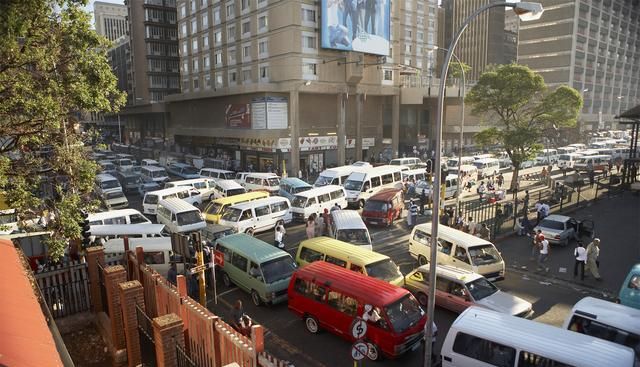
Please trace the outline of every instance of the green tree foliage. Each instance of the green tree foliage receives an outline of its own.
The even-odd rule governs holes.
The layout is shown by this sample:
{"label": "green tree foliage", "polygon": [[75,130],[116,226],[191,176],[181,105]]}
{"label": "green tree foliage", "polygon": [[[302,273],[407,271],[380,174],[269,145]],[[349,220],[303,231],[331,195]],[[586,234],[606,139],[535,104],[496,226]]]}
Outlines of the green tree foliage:
{"label": "green tree foliage", "polygon": [[463,62],[458,62],[457,60],[453,59],[452,59],[449,65],[449,69],[447,75],[448,79],[456,79],[461,78],[463,74],[462,73],[464,70],[464,74],[468,79],[469,72],[470,72],[472,68],[467,64]]}
{"label": "green tree foliage", "polygon": [[[582,97],[578,91],[567,86],[561,86],[551,91],[547,87],[542,77],[523,65],[510,64],[496,66],[481,75],[480,79],[466,97],[466,102],[471,105],[473,114],[482,116],[484,121],[491,126],[475,135],[475,139],[482,146],[501,145],[511,158],[514,167],[514,177],[517,177],[520,164],[525,161],[534,157],[536,153],[542,149],[541,139],[548,130],[575,126],[579,112],[582,107]],[[515,189],[517,180],[512,180],[511,189]]]}
{"label": "green tree foliage", "polygon": [[17,210],[21,226],[25,228],[28,222],[45,216],[50,219],[47,228],[53,232],[49,245],[49,253],[54,260],[60,257],[69,241],[80,237],[81,210],[93,209],[94,203],[90,198],[97,166],[87,159],[86,149],[82,145],[76,117],[77,111],[96,112],[116,112],[124,103],[126,96],[117,89],[117,81],[110,68],[106,55],[109,42],[90,28],[90,16],[82,8],[88,0],[8,0],[0,2],[0,141],[5,143],[0,149],[0,190],[4,196],[8,206]]}

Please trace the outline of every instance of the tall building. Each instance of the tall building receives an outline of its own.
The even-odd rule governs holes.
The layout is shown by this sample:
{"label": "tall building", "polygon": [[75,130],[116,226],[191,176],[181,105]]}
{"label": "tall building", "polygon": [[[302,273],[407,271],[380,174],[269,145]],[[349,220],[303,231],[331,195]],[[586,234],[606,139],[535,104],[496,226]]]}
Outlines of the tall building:
{"label": "tall building", "polygon": [[163,105],[157,102],[162,102],[168,95],[180,92],[180,81],[176,5],[176,0],[125,0],[128,12],[130,46],[131,84],[129,104],[122,114],[126,116],[128,133],[125,140],[130,141],[138,141],[146,136],[153,137],[163,137],[165,133],[166,114]]}
{"label": "tall building", "polygon": [[127,16],[127,9],[125,5],[109,3],[98,1],[94,1],[94,10],[95,28],[97,33],[106,37],[111,41],[114,41],[119,38],[126,35],[128,31]]}
{"label": "tall building", "polygon": [[521,24],[519,32],[518,63],[527,65],[544,77],[546,83],[552,86],[568,85],[582,92],[584,99],[581,120],[586,129],[611,128],[613,119],[619,112],[640,104],[640,2],[636,0],[610,0],[604,1],[586,0],[569,0],[561,2],[554,0],[542,0],[545,11],[539,20]]}
{"label": "tall building", "polygon": [[[504,7],[495,7],[477,17],[468,27],[457,45],[455,52],[460,59],[472,68],[467,76],[468,80],[477,80],[489,64],[507,64],[516,61],[516,49],[517,35],[511,28],[507,31],[507,26],[513,28],[513,19],[506,15]],[[494,1],[495,0],[443,0],[442,5],[445,11],[444,22],[444,47],[448,47],[455,33],[467,17],[471,15],[477,9]]]}
{"label": "tall building", "polygon": [[[437,0],[365,1],[371,7],[342,12],[328,8],[336,2],[299,0],[179,0],[177,5],[182,93],[169,96],[165,100],[170,118],[167,128],[169,143],[181,152],[222,157],[235,161],[237,168],[251,166],[260,171],[276,167],[285,168],[293,175],[300,171],[312,173],[346,161],[401,154],[419,143],[418,137],[429,130],[431,108],[420,91],[412,98],[402,98],[400,90],[404,80],[420,81],[432,63],[437,27]],[[360,45],[370,41],[378,50],[369,54],[335,49]],[[365,17],[364,25],[359,21],[358,10]],[[387,36],[391,39],[387,46],[383,40]],[[391,20],[385,21],[389,11]]]}
{"label": "tall building", "polygon": [[127,36],[123,36],[114,41],[113,47],[107,51],[110,64],[114,74],[118,80],[118,89],[127,93],[127,105],[134,105],[133,88],[133,84],[131,74],[132,67],[131,65],[130,42],[130,38]]}

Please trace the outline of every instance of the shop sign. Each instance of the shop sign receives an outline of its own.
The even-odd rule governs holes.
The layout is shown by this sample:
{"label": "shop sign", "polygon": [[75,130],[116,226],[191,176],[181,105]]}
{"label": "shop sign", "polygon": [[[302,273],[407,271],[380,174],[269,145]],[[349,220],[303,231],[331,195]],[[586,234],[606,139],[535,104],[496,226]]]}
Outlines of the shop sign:
{"label": "shop sign", "polygon": [[299,146],[301,151],[334,149],[337,149],[337,136],[315,136],[311,137],[301,137],[299,140]]}
{"label": "shop sign", "polygon": [[288,152],[291,148],[291,138],[279,138],[278,141],[277,148],[284,152]]}
{"label": "shop sign", "polygon": [[226,106],[225,113],[225,119],[227,128],[232,128],[251,129],[251,112],[249,104],[230,104]]}
{"label": "shop sign", "polygon": [[382,140],[382,144],[388,145],[392,144],[392,139],[390,138],[385,138],[383,139]]}
{"label": "shop sign", "polygon": [[375,146],[375,138],[362,138],[362,147],[363,149],[367,149],[372,147]]}

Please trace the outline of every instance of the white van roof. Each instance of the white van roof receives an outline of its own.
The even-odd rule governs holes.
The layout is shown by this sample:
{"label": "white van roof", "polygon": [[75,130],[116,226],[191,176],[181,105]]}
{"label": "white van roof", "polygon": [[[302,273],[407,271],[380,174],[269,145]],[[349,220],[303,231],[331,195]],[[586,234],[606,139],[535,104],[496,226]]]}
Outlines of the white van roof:
{"label": "white van roof", "polygon": [[161,196],[169,194],[172,194],[184,191],[185,190],[190,190],[191,188],[187,186],[175,186],[177,187],[172,187],[164,189],[148,192],[144,195],[152,195]]}
{"label": "white van roof", "polygon": [[228,170],[213,168],[203,168],[199,171],[201,172],[205,171],[210,172],[227,173],[235,173],[235,172]]}
{"label": "white van roof", "polygon": [[408,176],[418,174],[425,174],[426,172],[426,168],[419,168],[415,169],[412,169],[404,171],[401,172],[403,176]]}
{"label": "white van roof", "polygon": [[164,171],[166,171],[165,168],[153,165],[145,165],[147,166],[142,166],[141,170],[147,170],[151,172]]}
{"label": "white van roof", "polygon": [[247,177],[265,178],[272,178],[274,177],[279,178],[279,176],[274,173],[267,173],[254,172],[247,174]]}
{"label": "white van roof", "polygon": [[400,165],[384,165],[382,166],[374,167],[362,172],[354,172],[350,175],[348,179],[363,180],[368,177],[372,177],[384,174],[407,171],[407,167]]}
{"label": "white van roof", "polygon": [[338,229],[367,229],[367,228],[360,215],[357,211],[353,210],[335,210],[331,212],[331,213],[335,228]]}
{"label": "white van roof", "polygon": [[271,204],[283,201],[287,201],[290,207],[290,203],[287,198],[274,196],[273,197],[269,197],[261,199],[240,203],[230,206],[233,208],[243,210],[257,206],[267,204]]}
{"label": "white van roof", "polygon": [[163,224],[143,223],[138,224],[125,224],[103,225],[91,225],[89,231],[92,236],[121,236],[128,235],[161,234],[165,226]]}
{"label": "white van roof", "polygon": [[351,165],[340,166],[326,169],[320,173],[320,176],[329,177],[336,177],[345,175],[350,174],[354,172],[364,172],[372,168],[371,164],[359,166]]}
{"label": "white van roof", "polygon": [[[143,216],[139,211],[135,209],[131,209],[127,208],[127,209],[112,210],[103,212],[94,213],[90,213],[87,218],[90,222],[94,221],[101,220],[118,217],[125,216],[136,214]],[[151,221],[148,222],[151,223]]]}
{"label": "white van roof", "polygon": [[195,183],[202,182],[214,182],[214,180],[210,178],[197,178],[195,179],[189,179],[183,180],[171,181],[166,183],[167,185],[180,186],[190,186]]}
{"label": "white van roof", "polygon": [[490,163],[499,162],[499,160],[495,158],[480,158],[482,159],[477,159],[473,162],[476,163]]}
{"label": "white van roof", "polygon": [[[157,237],[155,238],[133,238],[129,239],[129,249],[133,251],[138,247],[142,247],[145,252],[150,251],[172,251],[171,242],[171,237]],[[104,246],[104,252],[108,254],[111,253],[124,253],[124,244],[122,239],[109,239]]]}
{"label": "white van roof", "polygon": [[106,181],[115,180],[117,181],[117,178],[110,174],[106,174],[102,173],[103,174],[98,174],[95,176],[97,182],[102,182]]}
{"label": "white van roof", "polygon": [[325,186],[319,187],[315,187],[311,189],[295,194],[295,196],[306,197],[304,198],[314,197],[318,195],[326,194],[332,192],[340,190],[341,192],[343,189],[343,187],[338,185],[327,185]]}
{"label": "white van roof", "polygon": [[[489,244],[493,245],[492,243],[481,238],[455,229],[447,226],[438,226],[438,235],[439,239],[455,238],[457,244],[462,246],[466,248]],[[430,234],[431,232],[431,223],[427,223],[419,224],[414,227],[414,230],[422,230]]]}
{"label": "white van roof", "polygon": [[216,185],[226,190],[235,189],[239,189],[243,188],[243,186],[233,180],[217,180]]}
{"label": "white van roof", "polygon": [[571,314],[575,313],[590,318],[619,329],[632,332],[636,334],[640,334],[640,310],[623,305],[595,298],[591,297],[585,297],[574,305]]}
{"label": "white van roof", "polygon": [[[472,306],[459,315],[450,328],[449,332],[455,330],[508,346],[514,344],[528,352],[547,357],[560,362],[583,367],[591,367],[612,366],[613,362],[628,360],[627,366],[633,366],[634,360],[634,351],[630,348],[607,341],[542,323],[496,312],[476,306]],[[590,351],[587,353],[573,353],[569,351]],[[497,327],[501,329],[496,333]]]}
{"label": "white van roof", "polygon": [[158,206],[162,206],[170,210],[171,212],[178,213],[190,211],[200,211],[199,209],[183,200],[178,198],[173,197],[171,198],[167,198],[159,201]]}

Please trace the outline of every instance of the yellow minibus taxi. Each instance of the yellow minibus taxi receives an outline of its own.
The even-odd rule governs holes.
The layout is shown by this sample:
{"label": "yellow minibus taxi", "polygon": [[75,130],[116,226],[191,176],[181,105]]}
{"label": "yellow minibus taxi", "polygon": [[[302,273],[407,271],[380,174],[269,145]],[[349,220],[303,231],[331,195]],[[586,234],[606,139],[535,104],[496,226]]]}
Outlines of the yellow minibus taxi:
{"label": "yellow minibus taxi", "polygon": [[210,202],[204,210],[203,213],[205,220],[208,224],[218,224],[220,218],[225,208],[229,206],[241,203],[265,198],[269,197],[269,193],[262,191],[255,191],[242,194],[216,199]]}

